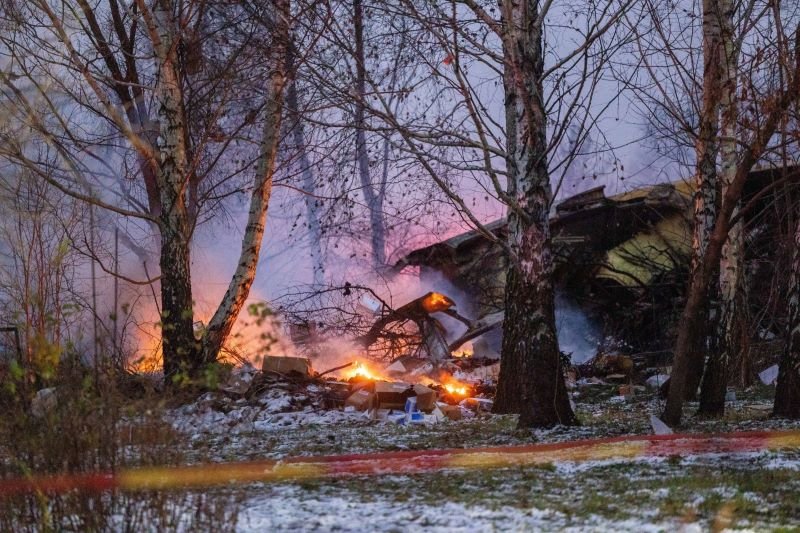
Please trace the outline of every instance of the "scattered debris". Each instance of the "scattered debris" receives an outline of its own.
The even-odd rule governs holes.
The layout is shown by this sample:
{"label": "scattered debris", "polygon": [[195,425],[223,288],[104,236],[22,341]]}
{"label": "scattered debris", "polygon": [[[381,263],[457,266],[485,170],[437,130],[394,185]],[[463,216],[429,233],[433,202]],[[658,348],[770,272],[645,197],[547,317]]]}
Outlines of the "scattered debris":
{"label": "scattered debris", "polygon": [[444,336],[444,328],[438,320],[430,315],[434,313],[446,311],[455,306],[455,302],[445,295],[434,292],[429,293],[383,315],[377,320],[366,334],[355,340],[358,344],[368,347],[377,342],[386,327],[397,322],[410,321],[415,323],[419,330],[429,358],[432,363],[437,366],[449,358],[451,354]]}
{"label": "scattered debris", "polygon": [[650,419],[650,423],[653,430],[654,434],[659,435],[667,435],[673,433],[672,429],[665,423],[657,417],[651,414]]}
{"label": "scattered debris", "polygon": [[358,411],[365,411],[373,408],[375,401],[375,393],[365,389],[360,389],[351,394],[345,401],[345,408],[350,407]]}
{"label": "scattered debris", "polygon": [[768,385],[774,385],[777,381],[779,368],[778,365],[773,365],[759,373],[759,377],[763,384]]}
{"label": "scattered debris", "polygon": [[652,388],[659,389],[666,383],[669,378],[669,375],[663,374],[656,374],[651,376],[645,381],[646,385]]}
{"label": "scattered debris", "polygon": [[247,365],[237,367],[233,369],[229,378],[225,384],[220,388],[225,392],[240,397],[245,395],[249,389],[257,372],[251,365],[247,364]]}
{"label": "scattered debris", "polygon": [[300,376],[309,377],[313,375],[311,363],[309,358],[285,356],[266,356],[264,359],[262,369],[265,372],[270,372],[278,374],[289,375],[295,374]]}
{"label": "scattered debris", "polygon": [[459,405],[467,408],[474,412],[479,413],[487,413],[491,412],[493,405],[493,401],[489,399],[481,398],[465,398]]}

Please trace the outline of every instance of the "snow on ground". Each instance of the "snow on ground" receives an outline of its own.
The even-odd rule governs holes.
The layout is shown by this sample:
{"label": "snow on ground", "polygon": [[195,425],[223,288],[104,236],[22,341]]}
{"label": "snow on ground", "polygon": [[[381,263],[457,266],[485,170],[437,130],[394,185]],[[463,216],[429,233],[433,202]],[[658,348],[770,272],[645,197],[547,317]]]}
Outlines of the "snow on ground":
{"label": "snow on ground", "polygon": [[328,410],[311,405],[303,405],[309,399],[302,395],[291,395],[283,390],[274,390],[266,393],[255,401],[248,401],[244,399],[232,400],[224,396],[207,393],[194,402],[167,412],[164,418],[178,431],[194,438],[200,438],[205,435],[236,434],[258,431],[277,431],[291,427],[341,424],[365,419],[365,414],[334,409]]}
{"label": "snow on ground", "polygon": [[760,530],[795,524],[798,517],[792,518],[798,485],[780,487],[784,493],[756,484],[748,489],[736,485],[737,476],[746,479],[768,469],[798,468],[800,456],[797,452],[762,452],[742,454],[702,454],[677,462],[668,458],[642,458],[631,460],[610,460],[557,464],[551,469],[523,468],[480,471],[447,471],[415,476],[396,475],[296,485],[292,484],[259,486],[245,502],[237,524],[237,531],[419,531],[450,532],[473,531],[706,531],[709,525]]}
{"label": "snow on ground", "polygon": [[[763,530],[800,523],[800,475],[800,450],[569,463],[492,470],[451,470],[411,476],[380,476],[317,480],[280,484],[259,484],[240,487],[243,500],[237,522],[237,531],[520,531],[543,530],[584,531],[703,531],[729,520],[731,527]],[[614,388],[585,388],[574,395],[582,426],[530,431],[515,430],[515,417],[490,415],[455,422],[445,421],[435,425],[406,426],[370,419],[361,413],[322,409],[313,391],[273,388],[258,398],[236,400],[220,394],[207,394],[192,403],[166,412],[165,419],[192,442],[190,456],[199,461],[239,461],[286,457],[413,449],[452,448],[524,444],[650,433],[649,416],[660,412],[664,405],[655,395],[639,395],[632,401],[616,399]],[[755,398],[733,401],[724,420],[703,420],[687,417],[687,432],[717,432],[799,428],[799,423],[769,419],[767,400]]]}
{"label": "snow on ground", "polygon": [[646,523],[634,519],[611,521],[598,516],[592,516],[579,526],[572,524],[568,516],[559,511],[533,508],[524,509],[508,506],[493,508],[481,505],[469,505],[453,502],[442,502],[426,503],[415,502],[410,504],[383,498],[372,501],[360,501],[352,495],[311,497],[303,490],[294,486],[273,487],[268,494],[249,501],[246,510],[240,515],[237,530],[242,532],[259,531],[372,531],[379,532],[420,531],[433,532],[514,531],[558,530],[565,531],[619,531],[658,532],[674,528],[672,523]]}
{"label": "snow on ground", "polygon": [[[619,401],[611,388],[604,391],[598,386],[587,387],[576,394],[577,414],[583,425],[571,427],[558,426],[547,430],[520,431],[515,429],[515,418],[511,416],[485,415],[455,422],[446,420],[434,425],[399,426],[390,422],[371,419],[362,412],[323,408],[313,385],[305,389],[293,390],[276,387],[253,399],[234,399],[221,393],[208,393],[193,402],[165,412],[164,419],[176,430],[190,440],[199,460],[252,460],[302,455],[322,455],[410,449],[459,448],[569,441],[614,436],[652,434],[650,415],[659,415],[664,403],[654,395],[639,395],[632,401]],[[687,416],[687,432],[721,432],[800,428],[800,423],[769,419],[769,403],[759,400],[738,400],[729,404],[726,420],[702,420]],[[697,406],[690,403],[685,410],[690,414]]]}

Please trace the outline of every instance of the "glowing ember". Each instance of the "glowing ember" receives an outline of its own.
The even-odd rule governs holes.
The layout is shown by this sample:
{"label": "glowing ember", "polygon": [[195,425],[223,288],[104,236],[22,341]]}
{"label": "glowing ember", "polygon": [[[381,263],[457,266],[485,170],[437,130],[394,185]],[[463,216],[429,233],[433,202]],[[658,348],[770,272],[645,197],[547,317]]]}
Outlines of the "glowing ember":
{"label": "glowing ember", "polygon": [[431,292],[423,299],[422,305],[426,312],[431,313],[446,310],[455,305],[455,302],[441,293]]}
{"label": "glowing ember", "polygon": [[474,353],[474,347],[472,342],[468,342],[461,346],[459,350],[452,353],[453,357],[460,358],[473,357]]}
{"label": "glowing ember", "polygon": [[363,362],[357,361],[353,363],[353,365],[345,370],[345,379],[351,379],[356,377],[363,378],[369,380],[377,380],[380,378],[372,372]]}
{"label": "glowing ember", "polygon": [[445,390],[452,395],[457,396],[466,396],[469,394],[469,390],[467,386],[460,384],[454,383],[450,383],[444,385]]}

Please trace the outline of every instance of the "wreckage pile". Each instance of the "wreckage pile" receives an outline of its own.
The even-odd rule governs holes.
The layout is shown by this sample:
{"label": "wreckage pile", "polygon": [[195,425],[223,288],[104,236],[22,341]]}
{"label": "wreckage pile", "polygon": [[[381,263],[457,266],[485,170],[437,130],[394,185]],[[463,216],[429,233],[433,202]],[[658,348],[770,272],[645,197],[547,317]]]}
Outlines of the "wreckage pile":
{"label": "wreckage pile", "polygon": [[248,397],[257,397],[275,386],[277,382],[313,397],[310,401],[320,408],[331,410],[338,409],[347,412],[362,412],[371,419],[388,421],[400,424],[421,423],[434,423],[444,419],[459,420],[490,411],[499,364],[496,360],[463,357],[453,359],[435,367],[428,361],[409,356],[397,359],[384,368],[379,369],[377,364],[362,360],[355,360],[347,364],[319,373],[315,372],[309,359],[301,357],[268,356],[263,359],[262,372],[254,378],[244,394]]}

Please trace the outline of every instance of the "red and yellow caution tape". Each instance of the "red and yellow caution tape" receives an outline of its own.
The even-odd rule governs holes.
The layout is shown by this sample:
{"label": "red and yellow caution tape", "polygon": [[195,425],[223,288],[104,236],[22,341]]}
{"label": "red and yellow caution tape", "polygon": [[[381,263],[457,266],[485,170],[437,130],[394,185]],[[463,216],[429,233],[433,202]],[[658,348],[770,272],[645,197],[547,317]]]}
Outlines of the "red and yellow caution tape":
{"label": "red and yellow caution tape", "polygon": [[764,431],[716,434],[686,434],[629,436],[533,445],[460,449],[406,451],[318,457],[301,457],[282,460],[138,468],[109,473],[48,476],[40,476],[0,481],[0,497],[32,492],[61,493],[73,490],[96,491],[121,490],[125,491],[179,489],[207,487],[258,482],[279,482],[347,476],[363,476],[387,474],[413,474],[449,469],[499,468],[561,462],[579,462],[650,457],[684,456],[708,453],[737,453],[800,448],[800,430],[788,431]]}

